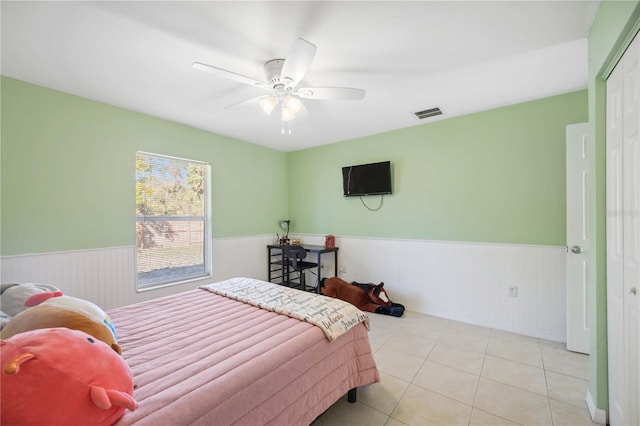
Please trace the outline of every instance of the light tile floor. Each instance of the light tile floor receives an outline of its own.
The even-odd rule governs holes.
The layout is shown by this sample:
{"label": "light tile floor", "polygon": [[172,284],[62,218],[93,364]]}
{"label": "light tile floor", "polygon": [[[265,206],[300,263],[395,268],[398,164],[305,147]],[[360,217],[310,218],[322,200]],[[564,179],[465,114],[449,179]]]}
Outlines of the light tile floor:
{"label": "light tile floor", "polygon": [[536,425],[571,426],[592,425],[585,401],[588,385],[588,356],[567,351],[563,344],[410,312],[400,318],[370,314],[371,330],[369,337],[381,378],[379,383],[359,388],[356,403],[351,404],[343,397],[313,422],[313,426],[338,425]]}

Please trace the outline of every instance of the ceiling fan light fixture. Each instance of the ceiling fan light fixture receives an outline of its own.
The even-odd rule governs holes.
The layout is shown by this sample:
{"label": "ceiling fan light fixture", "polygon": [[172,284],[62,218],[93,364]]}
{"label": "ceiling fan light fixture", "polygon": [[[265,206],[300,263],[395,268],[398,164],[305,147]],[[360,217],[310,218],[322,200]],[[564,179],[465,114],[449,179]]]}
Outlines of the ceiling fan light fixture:
{"label": "ceiling fan light fixture", "polygon": [[281,111],[281,120],[282,122],[286,122],[294,120],[296,118],[296,114],[295,114],[288,108],[284,106],[282,106]]}
{"label": "ceiling fan light fixture", "polygon": [[288,95],[283,99],[282,106],[284,108],[285,108],[291,112],[294,116],[299,113],[302,107],[302,102],[298,99],[290,95]]}
{"label": "ceiling fan light fixture", "polygon": [[259,100],[259,105],[263,112],[267,115],[271,115],[272,111],[276,107],[278,103],[278,99],[274,96],[266,96],[268,97],[264,97]]}
{"label": "ceiling fan light fixture", "polygon": [[260,96],[228,106],[227,110],[234,110],[247,105],[255,106],[256,102],[265,114],[270,116],[275,108],[280,104],[281,114],[281,130],[284,135],[285,122],[289,123],[289,134],[291,134],[291,121],[295,119],[300,112],[307,114],[301,99],[325,100],[359,100],[364,98],[365,90],[361,89],[338,87],[300,87],[301,83],[312,63],[317,50],[317,46],[299,37],[294,43],[286,57],[268,60],[263,66],[266,81],[261,81],[241,74],[198,62],[192,64],[193,68],[212,73],[212,74],[265,90],[272,94],[265,96]]}

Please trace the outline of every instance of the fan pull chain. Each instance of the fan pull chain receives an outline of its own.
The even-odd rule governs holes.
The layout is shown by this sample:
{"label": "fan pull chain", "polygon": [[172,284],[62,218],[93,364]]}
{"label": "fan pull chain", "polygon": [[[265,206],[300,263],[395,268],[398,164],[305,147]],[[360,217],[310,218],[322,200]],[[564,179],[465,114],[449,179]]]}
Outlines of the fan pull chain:
{"label": "fan pull chain", "polygon": [[[285,135],[284,121],[281,121],[281,134]],[[288,124],[288,134],[290,135],[292,134],[291,125],[291,121],[289,121]]]}

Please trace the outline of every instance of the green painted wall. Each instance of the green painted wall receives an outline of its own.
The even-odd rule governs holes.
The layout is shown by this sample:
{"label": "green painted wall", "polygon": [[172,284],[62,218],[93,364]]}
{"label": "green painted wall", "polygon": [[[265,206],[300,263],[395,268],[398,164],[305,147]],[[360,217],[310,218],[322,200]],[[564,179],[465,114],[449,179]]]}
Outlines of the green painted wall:
{"label": "green painted wall", "polygon": [[[565,245],[565,125],[587,121],[587,91],[572,93],[482,112],[316,148],[289,153],[289,209],[293,232],[301,233],[440,240],[555,245]],[[343,198],[342,193],[341,166],[385,160],[392,161],[393,186],[394,194],[384,197],[382,209],[375,212],[368,211],[358,198]],[[365,202],[372,207],[378,207],[380,196],[365,197]]]}
{"label": "green painted wall", "polygon": [[[586,92],[578,92],[326,146],[287,154],[3,77],[0,81],[2,119],[0,129],[0,255],[8,255],[134,245],[134,153],[140,150],[206,161],[212,165],[213,237],[252,235],[279,232],[274,223],[289,214],[294,232],[362,236],[565,245],[564,200],[564,125],[587,120]],[[594,237],[589,291],[592,338],[590,390],[599,409],[607,409],[605,201],[604,130],[605,105],[603,73],[639,26],[638,1],[602,1],[589,36],[588,116],[594,145],[591,228]],[[385,197],[381,211],[369,213],[358,199],[342,198],[340,170],[341,166],[389,159],[394,163],[394,195]],[[377,207],[378,197],[368,197],[366,203]]]}
{"label": "green painted wall", "polygon": [[134,180],[135,152],[139,150],[208,162],[211,166],[213,237],[220,237],[276,233],[278,220],[287,215],[287,188],[286,153],[273,150],[115,107],[3,77],[1,81],[2,111],[1,144],[1,255],[10,255],[135,245],[135,193]]}
{"label": "green painted wall", "polygon": [[640,1],[611,1],[605,0],[600,3],[597,15],[589,35],[589,120],[593,151],[596,155],[592,156],[590,166],[594,176],[590,192],[595,195],[591,198],[589,230],[595,241],[591,245],[588,293],[591,340],[590,357],[590,391],[597,407],[608,411],[607,303],[606,282],[606,217],[605,186],[606,178],[605,155],[606,140],[605,136],[606,100],[605,70],[613,66],[640,26]]}

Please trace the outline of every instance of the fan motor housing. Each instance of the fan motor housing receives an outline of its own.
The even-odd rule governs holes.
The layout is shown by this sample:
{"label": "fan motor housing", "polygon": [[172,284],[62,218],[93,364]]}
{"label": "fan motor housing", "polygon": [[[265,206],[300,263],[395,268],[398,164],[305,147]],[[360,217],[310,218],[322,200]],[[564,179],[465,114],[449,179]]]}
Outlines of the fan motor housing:
{"label": "fan motor housing", "polygon": [[268,82],[274,89],[278,89],[284,87],[284,83],[280,79],[281,74],[283,65],[285,61],[284,59],[273,59],[268,61],[264,65],[264,71]]}

